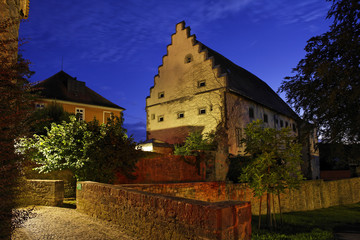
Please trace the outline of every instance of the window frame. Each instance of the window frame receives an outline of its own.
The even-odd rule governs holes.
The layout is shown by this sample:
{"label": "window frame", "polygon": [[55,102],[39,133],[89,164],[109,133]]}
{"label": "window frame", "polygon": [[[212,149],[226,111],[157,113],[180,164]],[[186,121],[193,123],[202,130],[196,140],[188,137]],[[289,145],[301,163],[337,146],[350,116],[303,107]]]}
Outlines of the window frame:
{"label": "window frame", "polygon": [[158,98],[161,99],[159,98],[164,98],[165,96],[165,92],[163,91],[158,93]]}
{"label": "window frame", "polygon": [[199,88],[206,87],[206,80],[201,80],[196,83],[198,83],[197,86]]}
{"label": "window frame", "polygon": [[[75,115],[76,117],[79,113],[81,117],[79,117],[79,120],[84,121],[85,119],[85,108],[75,107]],[[78,112],[78,110],[82,110],[83,112],[82,113]]]}
{"label": "window frame", "polygon": [[183,111],[179,112],[177,114],[177,119],[180,119],[185,118],[185,112]]}
{"label": "window frame", "polygon": [[253,107],[249,107],[248,114],[250,119],[254,119],[255,116],[254,109]]}
{"label": "window frame", "polygon": [[198,109],[198,115],[205,115],[206,113],[206,107],[202,107]]}
{"label": "window frame", "polygon": [[158,122],[164,122],[164,115],[159,115],[158,118]]}

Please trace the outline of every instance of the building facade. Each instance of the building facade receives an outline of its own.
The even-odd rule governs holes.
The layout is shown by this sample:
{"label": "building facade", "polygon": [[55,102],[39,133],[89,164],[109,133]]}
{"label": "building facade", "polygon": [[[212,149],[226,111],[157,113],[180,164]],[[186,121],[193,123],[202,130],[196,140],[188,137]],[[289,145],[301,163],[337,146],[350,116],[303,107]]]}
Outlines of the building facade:
{"label": "building facade", "polygon": [[78,80],[63,71],[61,71],[47,79],[40,82],[33,87],[38,92],[39,96],[34,102],[34,106],[37,110],[45,107],[52,103],[56,103],[61,105],[65,111],[79,116],[80,119],[87,121],[91,121],[96,119],[101,123],[106,123],[107,119],[112,115],[121,117],[123,108],[106,99],[86,86],[84,82]]}
{"label": "building facade", "polygon": [[[146,99],[147,125],[147,139],[155,139],[169,143],[182,143],[191,131],[200,131],[204,134],[213,132],[224,137],[222,150],[224,154],[240,155],[244,153],[244,146],[239,142],[243,135],[243,130],[246,125],[256,119],[261,119],[266,126],[275,128],[290,127],[294,133],[298,136],[301,120],[295,112],[263,81],[251,73],[233,63],[229,60],[197,40],[195,36],[190,34],[190,28],[185,26],[185,22],[181,22],[176,25],[176,31],[171,37],[171,43],[167,48],[167,53],[163,58],[163,63],[158,69],[158,73],[154,78],[154,85],[150,90],[150,95]],[[312,149],[308,156],[315,159],[319,156],[311,144]],[[310,150],[310,145],[306,148]]]}

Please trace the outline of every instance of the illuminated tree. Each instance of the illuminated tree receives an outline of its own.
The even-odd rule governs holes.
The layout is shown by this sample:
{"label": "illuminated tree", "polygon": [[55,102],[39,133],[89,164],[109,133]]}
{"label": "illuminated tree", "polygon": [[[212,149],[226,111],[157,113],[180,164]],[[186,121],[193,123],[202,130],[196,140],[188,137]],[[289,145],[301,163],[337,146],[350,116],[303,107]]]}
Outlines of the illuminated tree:
{"label": "illuminated tree", "polygon": [[[294,136],[289,128],[273,129],[275,128],[264,128],[261,119],[251,123],[244,129],[246,137],[241,141],[246,144],[245,152],[249,157],[249,162],[243,169],[241,174],[239,180],[243,182],[247,182],[249,186],[253,191],[254,195],[260,199],[259,220],[259,229],[260,227],[261,203],[262,197],[265,193],[267,196],[267,221],[270,227],[272,227],[271,209],[271,195],[283,192],[287,189],[297,188],[303,178],[300,168],[301,158],[301,145],[297,143],[297,138]],[[280,206],[280,198],[279,203]]]}
{"label": "illuminated tree", "polygon": [[39,165],[36,169],[45,173],[57,170],[70,169],[78,180],[85,180],[112,183],[116,172],[120,172],[129,177],[135,169],[135,165],[139,157],[139,151],[135,150],[135,144],[132,138],[126,135],[126,131],[122,126],[123,120],[117,117],[113,117],[105,124],[99,125],[99,122],[95,120],[89,123],[77,120],[74,116],[70,116],[70,122],[64,122],[60,124],[52,123],[46,135],[39,135],[35,134],[32,138],[25,137],[20,139],[16,145],[17,152],[32,160]]}

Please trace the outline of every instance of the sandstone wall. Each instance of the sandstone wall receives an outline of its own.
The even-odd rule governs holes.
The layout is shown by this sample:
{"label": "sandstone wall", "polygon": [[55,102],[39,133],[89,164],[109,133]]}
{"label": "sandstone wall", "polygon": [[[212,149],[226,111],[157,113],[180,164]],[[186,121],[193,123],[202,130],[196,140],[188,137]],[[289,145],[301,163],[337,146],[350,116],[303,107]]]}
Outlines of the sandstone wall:
{"label": "sandstone wall", "polygon": [[126,231],[131,233],[139,239],[154,239],[158,240],[167,239],[250,239],[251,235],[251,211],[250,204],[246,202],[234,201],[225,201],[213,203],[162,195],[153,193],[139,191],[134,189],[127,189],[121,186],[117,186],[92,182],[79,182],[77,190],[77,210],[92,216],[111,221],[119,225]]}
{"label": "sandstone wall", "polygon": [[17,203],[21,206],[35,205],[52,206],[60,206],[63,204],[64,194],[64,182],[60,180],[26,180],[25,186],[22,187],[22,191],[20,195],[17,200]]}
{"label": "sandstone wall", "polygon": [[[288,191],[280,195],[282,212],[305,211],[345,204],[350,204],[360,202],[360,178],[352,178],[343,180],[331,181],[316,180],[306,181],[302,184],[299,190]],[[212,202],[232,200],[241,201],[250,201],[253,214],[258,214],[260,202],[258,198],[254,198],[251,190],[244,184],[234,184],[222,182],[196,182],[194,183],[153,184],[123,185],[124,187],[161,194],[198,200]],[[266,214],[266,197],[262,197],[262,213]],[[279,212],[278,200],[276,195],[275,204],[275,211]]]}

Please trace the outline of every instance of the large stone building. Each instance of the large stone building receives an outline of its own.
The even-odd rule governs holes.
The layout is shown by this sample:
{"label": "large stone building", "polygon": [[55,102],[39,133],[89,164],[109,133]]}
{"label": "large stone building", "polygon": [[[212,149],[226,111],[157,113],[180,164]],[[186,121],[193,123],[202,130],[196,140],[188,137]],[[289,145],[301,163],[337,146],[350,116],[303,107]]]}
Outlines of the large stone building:
{"label": "large stone building", "polygon": [[18,41],[20,21],[22,19],[27,19],[29,12],[29,0],[0,0],[0,41],[2,41],[0,47],[0,56],[2,59],[2,65],[6,61],[11,63],[13,61],[17,59]]}
{"label": "large stone building", "polygon": [[52,103],[56,103],[62,106],[66,112],[78,115],[80,119],[87,121],[91,121],[95,118],[101,123],[105,123],[110,116],[112,115],[120,117],[124,108],[121,107],[113,103],[89,88],[85,84],[85,82],[80,81],[73,77],[63,71],[60,71],[54,75],[38,83],[34,87],[38,92],[39,98],[33,102],[36,109],[43,108]]}
{"label": "large stone building", "polygon": [[[158,69],[158,73],[154,79],[154,85],[150,90],[150,95],[146,100],[147,124],[147,139],[155,139],[169,143],[182,143],[190,131],[199,131],[206,133],[222,129],[216,133],[225,135],[223,150],[224,154],[238,155],[244,153],[244,147],[240,142],[243,129],[247,124],[257,119],[262,119],[266,126],[275,128],[290,127],[295,134],[299,134],[299,127],[301,120],[295,112],[263,81],[251,73],[235,64],[223,56],[198,41],[194,35],[190,35],[190,28],[185,26],[185,22],[181,22],[176,25],[176,32],[171,37],[171,43],[167,48],[167,53],[163,58],[163,63]],[[318,158],[312,142],[307,148],[308,163],[305,168],[313,168],[311,172],[316,172],[316,162]],[[316,178],[318,173],[310,177]]]}

